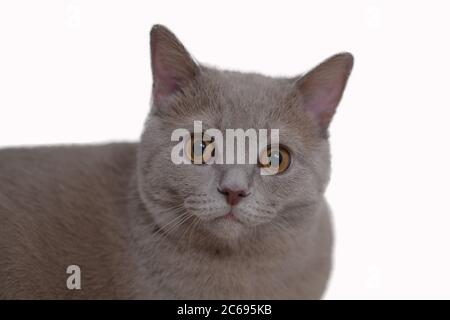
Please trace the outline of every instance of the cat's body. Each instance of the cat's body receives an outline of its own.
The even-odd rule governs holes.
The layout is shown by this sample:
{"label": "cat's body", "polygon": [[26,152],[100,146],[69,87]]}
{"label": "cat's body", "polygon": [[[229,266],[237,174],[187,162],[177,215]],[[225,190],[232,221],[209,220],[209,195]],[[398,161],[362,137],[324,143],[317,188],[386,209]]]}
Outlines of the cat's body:
{"label": "cat's body", "polygon": [[[321,297],[326,287],[332,261],[332,234],[329,209],[323,196],[331,173],[327,129],[344,89],[353,61],[350,54],[336,55],[303,76],[292,78],[273,78],[255,74],[221,71],[196,64],[175,36],[162,26],[156,26],[151,33],[153,81],[153,105],[140,142],[136,144],[112,144],[100,146],[74,146],[0,150],[0,298],[92,298],[277,299],[315,299]],[[263,175],[264,165],[259,159],[257,164],[201,164],[207,158],[205,136],[198,140],[190,132],[182,143],[188,151],[199,142],[201,146],[201,163],[175,164],[171,150],[177,142],[170,135],[179,128],[192,128],[194,121],[202,121],[205,129],[215,128],[221,133],[230,128],[279,130],[279,145],[272,139],[262,146],[261,160],[266,154],[270,163],[278,163],[275,174]],[[66,269],[72,265],[79,266],[81,271],[81,290],[68,290]],[[217,158],[223,151],[215,139],[211,144]]]}
{"label": "cat's body", "polygon": [[[104,146],[90,146],[50,147],[26,149],[7,149],[0,152],[0,298],[13,298],[126,297],[130,295],[126,287],[119,284],[128,281],[129,275],[126,242],[129,220],[127,210],[128,186],[135,163],[135,144],[113,144]],[[82,276],[82,290],[67,290],[66,281],[70,275],[65,272],[69,265],[80,265]]]}

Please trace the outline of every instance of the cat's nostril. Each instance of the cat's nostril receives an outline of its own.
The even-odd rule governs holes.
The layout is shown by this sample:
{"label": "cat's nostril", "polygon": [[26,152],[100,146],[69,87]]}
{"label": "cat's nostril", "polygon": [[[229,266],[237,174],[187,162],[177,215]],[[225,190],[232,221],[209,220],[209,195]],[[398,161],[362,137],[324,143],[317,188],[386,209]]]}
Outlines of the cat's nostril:
{"label": "cat's nostril", "polygon": [[250,194],[243,190],[239,191],[237,191],[239,196],[242,197],[246,197]]}
{"label": "cat's nostril", "polygon": [[227,201],[230,205],[234,205],[238,204],[241,200],[243,198],[248,196],[250,194],[243,190],[234,190],[227,188],[223,189],[217,188],[218,192],[226,196],[227,200]]}

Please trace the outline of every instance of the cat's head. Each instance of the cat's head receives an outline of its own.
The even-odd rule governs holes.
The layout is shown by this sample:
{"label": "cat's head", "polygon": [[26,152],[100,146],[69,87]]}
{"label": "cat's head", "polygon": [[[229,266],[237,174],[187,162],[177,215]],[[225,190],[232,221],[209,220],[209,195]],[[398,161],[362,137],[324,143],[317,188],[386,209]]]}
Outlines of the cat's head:
{"label": "cat's head", "polygon": [[[167,231],[184,230],[186,236],[192,230],[226,241],[247,237],[259,228],[273,229],[302,219],[302,208],[313,205],[321,200],[329,179],[330,161],[327,133],[329,124],[340,100],[353,64],[353,56],[348,53],[341,53],[328,59],[304,75],[291,78],[276,78],[255,74],[219,70],[198,64],[174,35],[165,27],[157,25],[151,30],[151,49],[153,80],[153,95],[151,112],[146,124],[139,150],[138,172],[140,196],[159,227]],[[194,121],[202,121],[203,130],[214,128],[223,131],[226,145],[225,129],[270,129],[279,129],[279,152],[270,158],[279,161],[278,174],[262,176],[260,164],[174,164],[170,156],[178,141],[171,141],[171,136],[175,129],[183,128],[193,131]],[[192,144],[199,143],[205,147],[209,142],[196,141],[189,133],[183,142],[187,151]],[[213,155],[226,151],[216,149]]]}

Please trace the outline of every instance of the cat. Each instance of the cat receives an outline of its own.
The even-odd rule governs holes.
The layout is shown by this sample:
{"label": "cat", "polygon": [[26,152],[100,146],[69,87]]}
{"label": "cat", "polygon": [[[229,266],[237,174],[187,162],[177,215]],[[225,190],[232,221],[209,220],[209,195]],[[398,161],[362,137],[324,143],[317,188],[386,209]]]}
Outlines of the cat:
{"label": "cat", "polygon": [[[332,263],[333,240],[330,211],[324,196],[330,173],[328,127],[341,98],[353,65],[353,56],[349,53],[341,53],[331,57],[305,74],[296,77],[276,78],[253,73],[220,70],[197,63],[171,31],[161,25],[155,25],[150,32],[151,61],[153,78],[152,105],[139,143],[123,143],[4,149],[0,151],[0,299],[11,299],[320,299],[326,289]],[[279,129],[281,151],[269,159],[285,164],[276,175],[261,175],[259,164],[174,164],[171,160],[171,132],[178,128],[192,128],[193,121],[202,121],[205,128]],[[68,266],[79,266],[78,288],[69,288]]]}

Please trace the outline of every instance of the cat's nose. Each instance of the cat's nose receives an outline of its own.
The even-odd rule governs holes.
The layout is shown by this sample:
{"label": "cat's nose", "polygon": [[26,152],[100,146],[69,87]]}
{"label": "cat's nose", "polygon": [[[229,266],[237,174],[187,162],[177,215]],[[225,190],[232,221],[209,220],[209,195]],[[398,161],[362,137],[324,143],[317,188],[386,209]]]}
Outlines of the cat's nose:
{"label": "cat's nose", "polygon": [[236,205],[240,202],[242,198],[248,196],[248,192],[245,190],[240,189],[236,190],[229,188],[222,189],[218,188],[218,190],[221,194],[225,195],[228,203],[232,206]]}
{"label": "cat's nose", "polygon": [[236,205],[245,197],[249,194],[249,181],[248,177],[249,173],[245,170],[250,170],[243,166],[236,166],[223,171],[221,178],[217,186],[219,192],[225,196],[228,203],[232,206]]}

